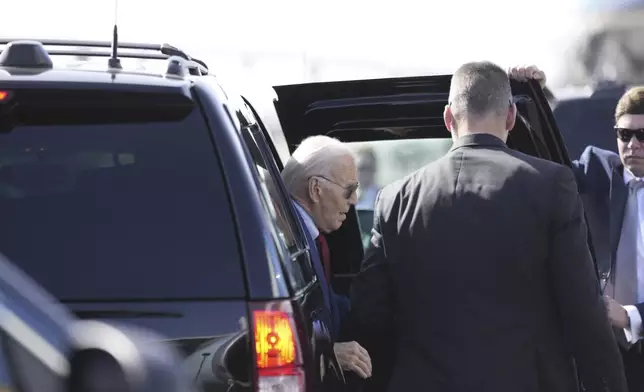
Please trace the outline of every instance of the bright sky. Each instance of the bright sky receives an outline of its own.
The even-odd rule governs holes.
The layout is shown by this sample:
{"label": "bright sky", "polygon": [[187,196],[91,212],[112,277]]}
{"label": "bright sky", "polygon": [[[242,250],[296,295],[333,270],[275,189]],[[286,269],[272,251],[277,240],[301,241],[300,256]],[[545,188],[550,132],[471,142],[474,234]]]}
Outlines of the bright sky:
{"label": "bright sky", "polygon": [[[426,73],[447,72],[465,61],[487,59],[505,66],[524,63],[537,63],[548,72],[554,72],[562,58],[561,46],[575,26],[574,11],[579,0],[541,0],[537,2],[514,0],[454,0],[444,1],[398,0],[377,6],[377,2],[364,0],[330,0],[313,2],[309,0],[239,0],[235,1],[209,0],[174,1],[144,0],[120,0],[118,6],[120,40],[157,43],[168,42],[206,60],[213,69],[218,60],[243,53],[305,53],[309,56],[327,58],[346,63],[350,60],[390,64],[396,68],[427,69]],[[110,40],[114,14],[114,0],[24,0],[3,2],[0,36],[11,37]],[[273,64],[271,73],[262,75],[273,79],[288,78],[294,68]],[[353,73],[358,72],[360,65],[351,65]]]}

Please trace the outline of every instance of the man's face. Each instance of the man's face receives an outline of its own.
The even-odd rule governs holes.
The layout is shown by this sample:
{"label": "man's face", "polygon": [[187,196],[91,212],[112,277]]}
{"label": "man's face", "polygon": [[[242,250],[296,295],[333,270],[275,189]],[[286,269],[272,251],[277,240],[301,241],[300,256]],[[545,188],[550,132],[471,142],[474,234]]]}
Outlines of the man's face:
{"label": "man's face", "polygon": [[351,206],[356,204],[357,200],[356,192],[358,183],[357,176],[357,170],[355,162],[352,157],[348,156],[335,161],[329,176],[315,176],[309,181],[313,181],[312,192],[313,205],[312,210],[312,216],[316,224],[321,231],[326,233],[338,230],[346,218],[346,214],[349,210]]}
{"label": "man's face", "polygon": [[[639,115],[625,114],[618,119],[616,126],[618,135],[617,139],[619,154],[622,162],[627,169],[637,177],[644,177],[644,141],[639,141],[636,136],[638,132],[632,135],[631,131],[644,129],[644,115]],[[623,140],[620,136],[625,139]]]}

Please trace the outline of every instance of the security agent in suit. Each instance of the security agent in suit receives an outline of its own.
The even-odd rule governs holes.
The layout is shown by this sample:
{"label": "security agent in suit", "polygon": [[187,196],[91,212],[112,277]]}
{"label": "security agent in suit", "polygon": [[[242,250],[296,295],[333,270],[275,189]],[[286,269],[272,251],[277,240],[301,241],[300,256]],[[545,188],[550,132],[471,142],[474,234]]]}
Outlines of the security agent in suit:
{"label": "security agent in suit", "polygon": [[[351,206],[356,204],[357,200],[356,192],[358,187],[357,170],[354,158],[348,147],[336,139],[325,136],[313,136],[304,140],[293,153],[281,173],[283,181],[293,199],[295,209],[305,228],[307,240],[311,249],[317,249],[318,253],[313,255],[313,264],[324,291],[328,293],[333,324],[333,336],[337,339],[347,319],[350,305],[348,298],[335,293],[330,284],[330,262],[328,249],[323,234],[337,230],[342,225]],[[355,341],[334,343],[334,349],[340,366],[345,370],[353,372],[363,379],[372,376],[371,359],[368,352]]]}
{"label": "security agent in suit", "polygon": [[[507,74],[495,65],[485,62],[464,64],[454,74],[444,120],[455,141],[447,155],[380,191],[376,204],[372,242],[360,273],[351,287],[352,319],[357,339],[370,351],[380,342],[393,341],[395,356],[388,391],[404,390],[502,392],[577,391],[576,365],[587,391],[627,391],[623,366],[606,312],[587,242],[587,231],[573,173],[569,168],[509,149],[504,143],[516,117]],[[374,377],[379,372],[374,361]]]}
{"label": "security agent in suit", "polygon": [[591,231],[608,310],[621,349],[630,391],[644,391],[644,354],[642,350],[642,316],[644,312],[644,233],[641,226],[644,221],[644,152],[644,87],[636,87],[626,92],[618,102],[615,115],[615,132],[619,154],[590,146],[586,148],[579,160],[574,162],[575,173],[586,211]]}

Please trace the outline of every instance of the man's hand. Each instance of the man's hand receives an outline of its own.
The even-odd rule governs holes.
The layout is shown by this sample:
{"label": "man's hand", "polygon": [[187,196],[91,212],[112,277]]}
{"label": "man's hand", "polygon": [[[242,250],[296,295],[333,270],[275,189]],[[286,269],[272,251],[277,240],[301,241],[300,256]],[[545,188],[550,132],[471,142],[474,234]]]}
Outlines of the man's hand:
{"label": "man's hand", "polygon": [[546,86],[546,76],[544,72],[534,65],[529,66],[517,66],[509,68],[508,72],[509,78],[519,81],[526,81],[532,79],[538,81],[542,89]]}
{"label": "man's hand", "polygon": [[604,296],[604,300],[607,310],[609,318],[613,326],[623,329],[630,328],[630,321],[628,313],[624,307],[609,296]]}
{"label": "man's hand", "polygon": [[343,370],[348,370],[354,372],[364,379],[371,377],[372,369],[371,359],[367,351],[356,342],[350,342],[334,343],[334,350],[339,363]]}

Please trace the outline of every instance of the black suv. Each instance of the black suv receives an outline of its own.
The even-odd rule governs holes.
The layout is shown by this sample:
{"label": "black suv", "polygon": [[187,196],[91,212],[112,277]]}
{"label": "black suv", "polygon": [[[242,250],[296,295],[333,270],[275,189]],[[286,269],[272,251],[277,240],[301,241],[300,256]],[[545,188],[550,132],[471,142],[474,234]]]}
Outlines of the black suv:
{"label": "black suv", "polygon": [[[203,63],[168,45],[117,44],[121,57],[133,56],[167,60],[167,74],[155,75],[123,71],[116,53],[88,51],[93,56],[107,55],[110,68],[106,71],[54,69],[51,58],[55,55],[76,55],[83,50],[55,48],[84,47],[110,48],[110,42],[6,41],[0,60],[0,250],[81,318],[126,320],[153,329],[170,338],[185,356],[184,366],[208,391],[251,389],[270,390],[278,384],[289,390],[313,389],[325,379],[342,379],[323,317],[324,302],[305,241],[283,187],[269,195],[266,184],[272,177],[279,184],[279,174],[259,123],[240,96],[222,88]],[[288,225],[277,224],[280,216]]]}
{"label": "black suv", "polygon": [[[450,76],[441,76],[338,82],[276,87],[275,109],[262,120],[248,100],[220,84],[205,64],[169,45],[111,44],[107,42],[0,40],[5,46],[0,61],[0,249],[81,318],[125,320],[161,332],[185,355],[184,366],[206,391],[257,390],[335,390],[344,379],[336,361],[324,316],[322,291],[311,264],[311,251],[279,174],[282,164],[265,123],[280,123],[291,152],[304,137],[325,133],[347,142],[392,143],[409,140],[419,144],[450,139],[441,117],[447,100]],[[514,83],[513,90],[522,116],[510,137],[509,146],[531,154],[568,165],[568,156],[542,90],[534,83]],[[329,237],[336,291],[346,294],[363,256],[360,224],[356,212],[351,210],[342,228]],[[98,71],[54,69],[50,57],[77,54],[109,57],[109,69]],[[130,72],[120,69],[118,56],[166,60],[168,65],[165,74]],[[68,48],[94,47],[105,51],[86,51]]]}

